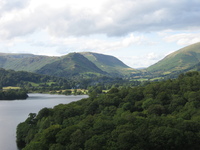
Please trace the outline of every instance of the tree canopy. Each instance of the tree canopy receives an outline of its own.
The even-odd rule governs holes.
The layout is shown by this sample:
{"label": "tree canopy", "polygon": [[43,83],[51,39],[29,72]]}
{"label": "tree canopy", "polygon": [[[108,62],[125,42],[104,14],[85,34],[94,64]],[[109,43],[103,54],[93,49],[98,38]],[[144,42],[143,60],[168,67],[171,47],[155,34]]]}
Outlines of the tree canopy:
{"label": "tree canopy", "polygon": [[28,98],[27,91],[23,90],[15,90],[9,89],[11,90],[5,90],[7,91],[0,90],[0,100],[11,100],[20,99],[24,99]]}
{"label": "tree canopy", "polygon": [[150,83],[144,86],[140,86],[132,88],[125,87],[120,89],[115,87],[107,93],[97,93],[91,94],[89,98],[67,104],[62,104],[58,105],[53,108],[44,108],[36,114],[31,113],[27,119],[18,125],[17,130],[17,140],[18,146],[23,148],[23,150],[33,150],[37,149],[48,150],[106,150],[152,150],[150,149],[158,150],[162,149],[171,150],[177,150],[200,149],[200,72],[188,72],[188,73],[180,75],[177,79]]}

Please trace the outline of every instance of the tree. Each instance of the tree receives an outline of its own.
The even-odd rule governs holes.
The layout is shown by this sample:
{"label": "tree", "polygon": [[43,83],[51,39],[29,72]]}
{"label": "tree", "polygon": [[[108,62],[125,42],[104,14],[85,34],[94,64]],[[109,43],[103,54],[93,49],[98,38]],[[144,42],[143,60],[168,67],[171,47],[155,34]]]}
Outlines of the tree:
{"label": "tree", "polygon": [[102,150],[103,148],[106,144],[106,140],[104,136],[102,135],[94,135],[92,138],[88,139],[85,143],[85,150]]}
{"label": "tree", "polygon": [[154,114],[159,116],[165,113],[165,108],[163,106],[159,104],[154,104],[156,105],[152,105],[148,108],[147,112],[148,110],[148,114]]}
{"label": "tree", "polygon": [[70,150],[80,149],[84,149],[84,145],[85,139],[84,133],[79,129],[76,130],[76,131],[71,134],[70,139],[71,143],[70,148]]}
{"label": "tree", "polygon": [[70,135],[78,129],[78,127],[74,125],[72,126],[70,126],[66,128],[59,131],[56,136],[56,142],[62,145],[69,144],[70,142]]}
{"label": "tree", "polygon": [[42,135],[41,140],[42,144],[43,142],[48,148],[49,146],[49,144],[56,143],[56,134],[61,130],[61,126],[59,125],[51,125],[51,126],[43,131],[41,137]]}
{"label": "tree", "polygon": [[184,140],[184,136],[182,132],[180,130],[168,127],[156,127],[158,128],[154,128],[151,133],[149,138],[150,140],[150,149],[161,150],[159,149],[171,150],[184,149],[182,141]]}

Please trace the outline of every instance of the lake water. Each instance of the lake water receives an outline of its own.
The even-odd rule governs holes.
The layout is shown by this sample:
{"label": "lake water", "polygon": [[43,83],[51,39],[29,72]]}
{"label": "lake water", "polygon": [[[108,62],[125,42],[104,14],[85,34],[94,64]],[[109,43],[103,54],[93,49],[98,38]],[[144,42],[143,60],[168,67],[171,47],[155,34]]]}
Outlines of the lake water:
{"label": "lake water", "polygon": [[29,98],[25,100],[2,101],[0,101],[0,150],[18,150],[18,149],[16,145],[16,128],[19,123],[24,121],[28,117],[29,113],[38,113],[39,110],[45,107],[50,108],[54,107],[55,105],[62,104],[60,103],[65,104],[82,99],[87,97],[86,95],[70,96],[60,95],[40,94],[28,94]]}

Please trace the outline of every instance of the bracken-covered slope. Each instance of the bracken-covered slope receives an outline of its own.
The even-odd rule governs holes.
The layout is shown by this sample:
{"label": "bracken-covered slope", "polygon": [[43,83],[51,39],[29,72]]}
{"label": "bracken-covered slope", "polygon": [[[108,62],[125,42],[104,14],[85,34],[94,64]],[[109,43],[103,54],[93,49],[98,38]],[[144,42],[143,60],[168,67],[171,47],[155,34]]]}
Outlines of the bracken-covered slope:
{"label": "bracken-covered slope", "polygon": [[166,73],[168,74],[173,72],[180,71],[187,69],[199,63],[200,61],[200,41],[199,43],[193,44],[183,48],[177,51],[170,54],[160,61],[153,65],[147,68],[147,71],[157,73],[166,74]]}

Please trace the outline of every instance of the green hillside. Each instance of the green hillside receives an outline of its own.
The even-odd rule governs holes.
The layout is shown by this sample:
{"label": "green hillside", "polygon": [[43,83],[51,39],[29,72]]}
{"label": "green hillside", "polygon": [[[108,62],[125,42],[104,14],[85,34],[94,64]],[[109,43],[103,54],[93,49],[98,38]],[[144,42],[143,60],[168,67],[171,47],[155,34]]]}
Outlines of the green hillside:
{"label": "green hillside", "polygon": [[184,72],[189,71],[200,71],[200,62],[195,65],[189,68],[187,68],[189,69]]}
{"label": "green hillside", "polygon": [[112,56],[87,52],[89,53],[71,53],[67,55],[60,57],[53,57],[37,55],[29,54],[16,54],[0,53],[0,68],[9,69],[17,71],[25,71],[54,76],[63,77],[70,77],[75,75],[78,76],[88,77],[92,76],[96,76],[107,75],[113,77],[121,77],[125,75],[135,75],[133,74],[140,72],[129,67],[122,62],[116,58]]}
{"label": "green hillside", "polygon": [[174,72],[184,70],[195,65],[196,64],[200,62],[200,42],[195,44],[194,44],[181,49],[175,52],[170,54],[160,61],[153,65],[147,68],[147,71],[157,73],[164,74],[169,73],[167,74]]}
{"label": "green hillside", "polygon": [[85,53],[79,53],[81,54],[86,57],[86,58],[92,62],[98,67],[102,70],[110,74],[115,75],[127,75],[133,73],[140,72],[135,70],[136,69],[131,68],[123,63],[123,62],[118,59],[114,57],[109,55],[105,55],[101,54],[88,52],[83,52]]}
{"label": "green hillside", "polygon": [[37,55],[29,54],[14,54],[0,53],[0,66],[1,68],[10,69],[17,71],[25,71],[34,72],[47,64],[51,63],[59,59],[59,57],[53,57]]}
{"label": "green hillside", "polygon": [[60,60],[50,63],[46,65],[40,69],[36,71],[36,72],[40,74],[44,74],[53,76],[64,77],[68,77],[83,74],[107,74],[100,69],[94,64],[82,55],[78,53],[71,53],[67,55],[60,58]]}
{"label": "green hillside", "polygon": [[166,75],[166,78],[176,78],[180,75],[179,74],[193,71],[200,71],[200,62],[198,63],[193,66],[183,70],[174,72]]}

